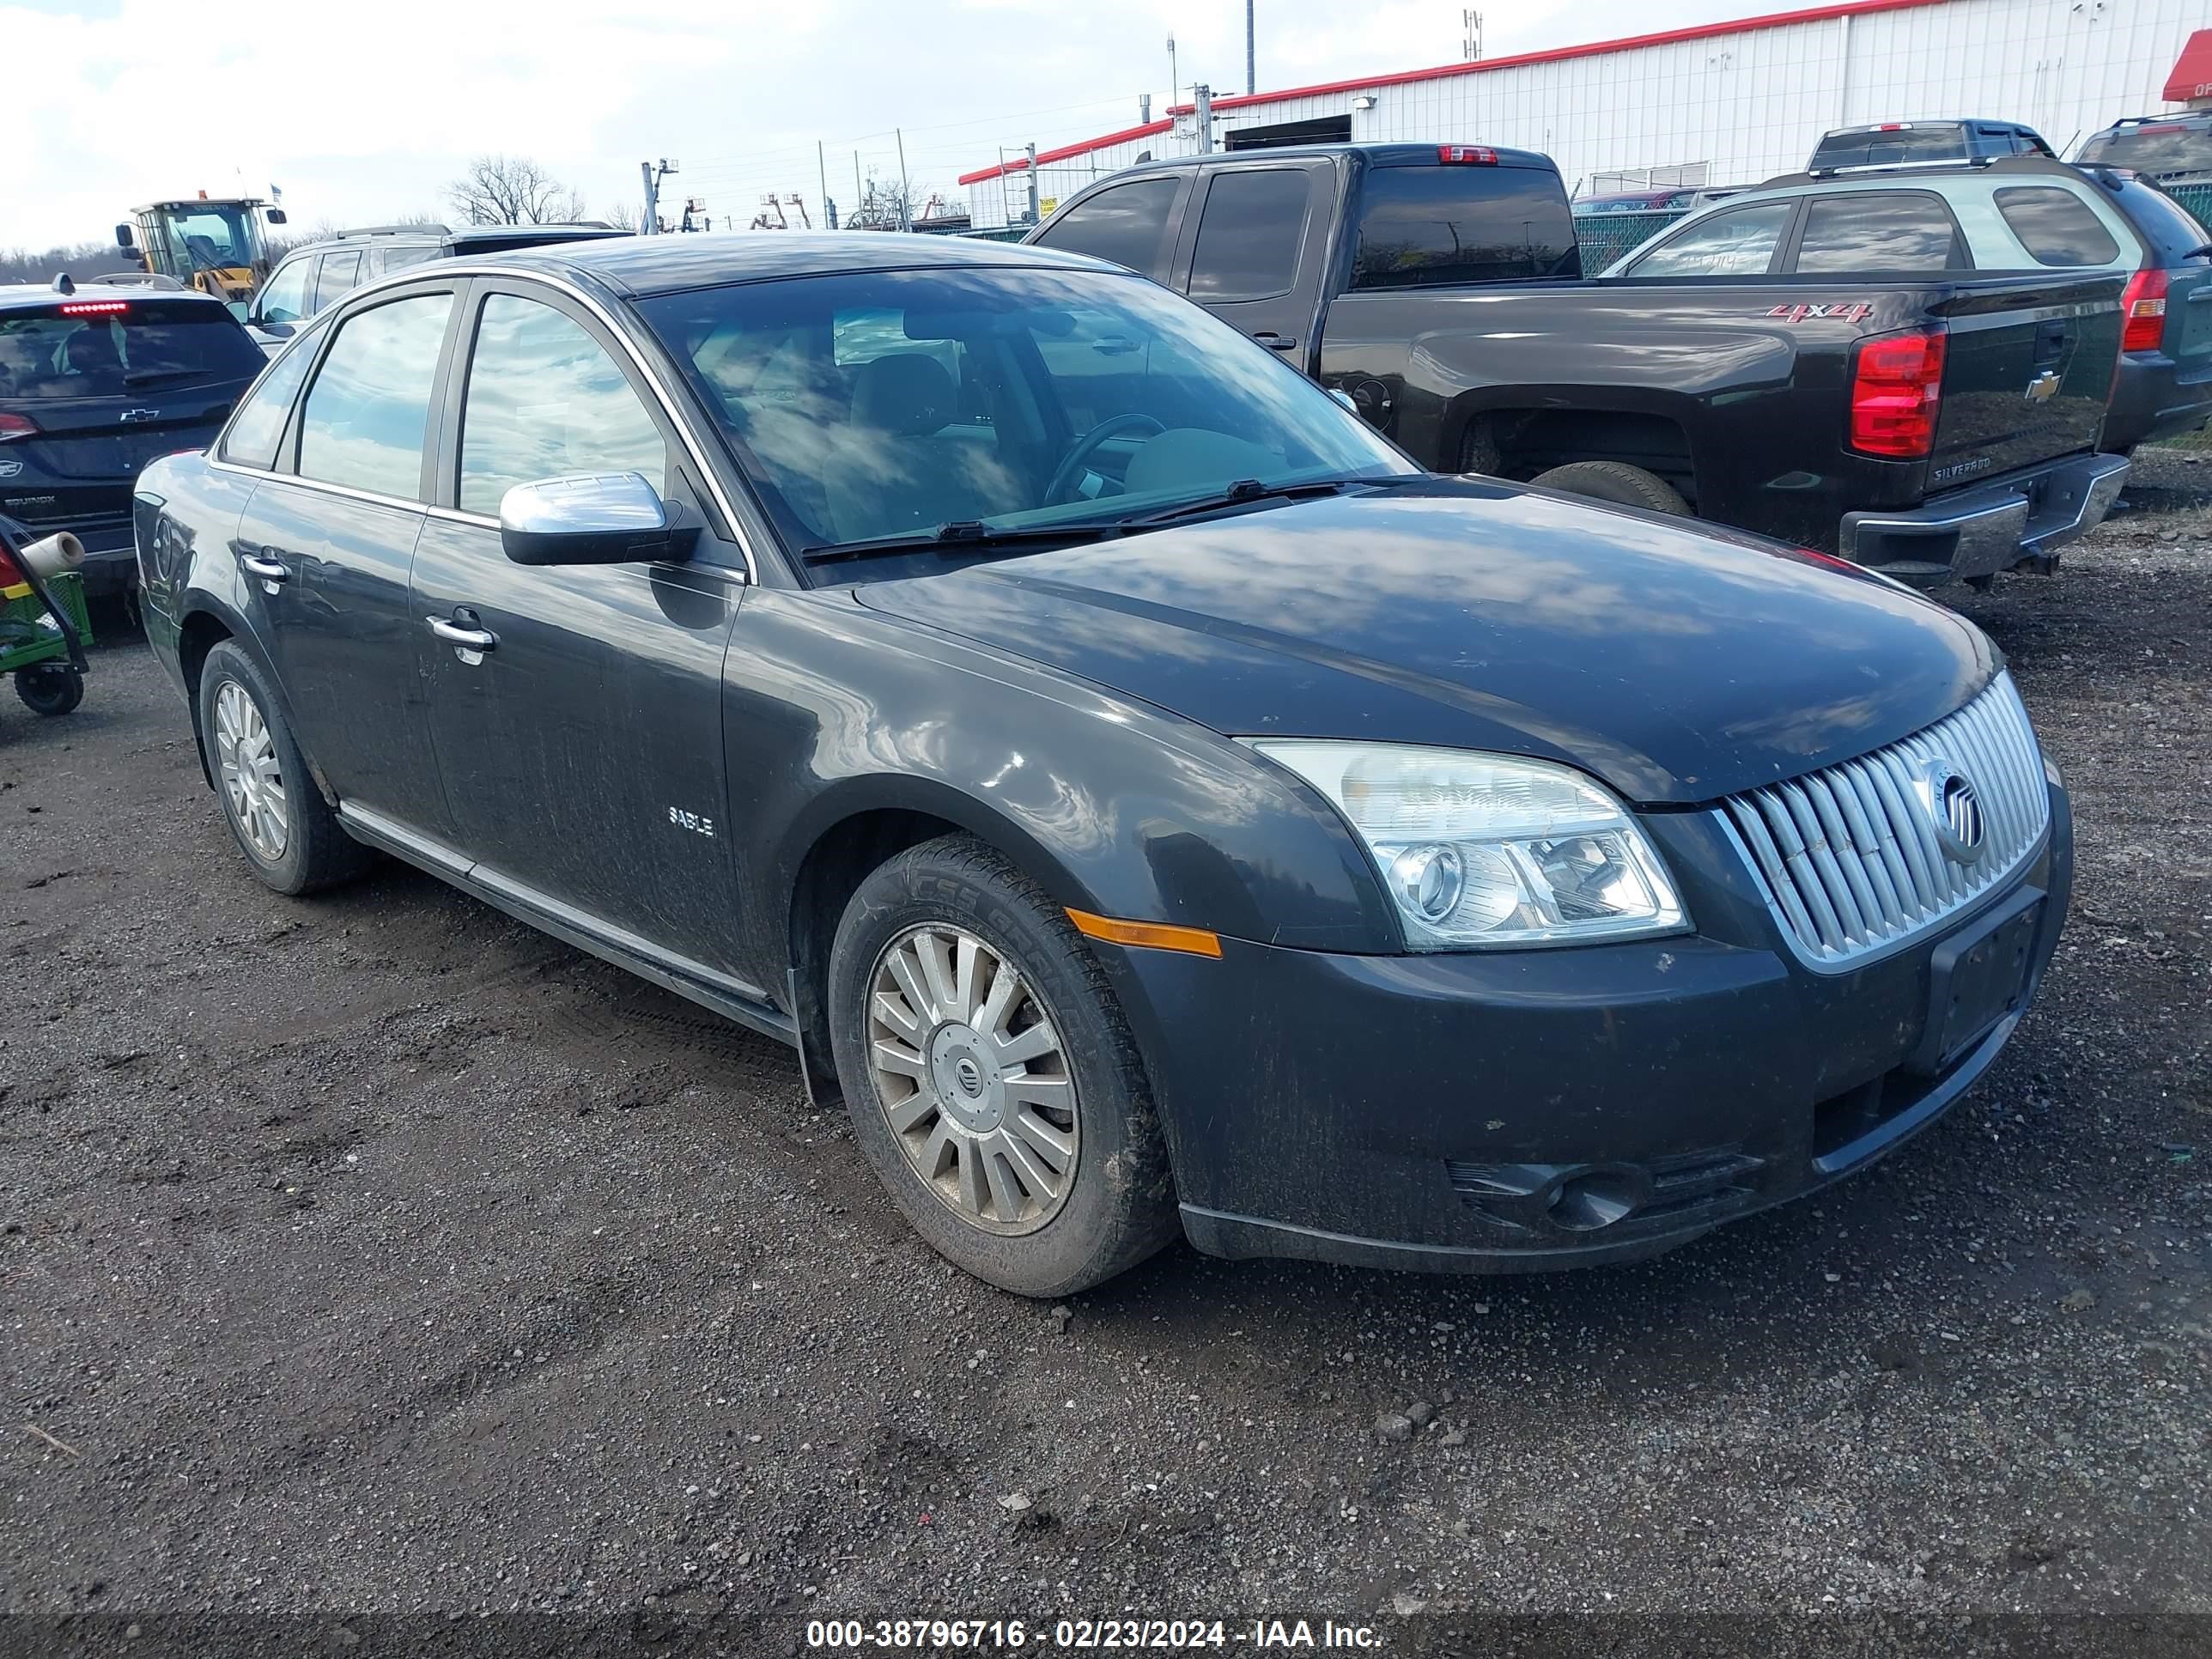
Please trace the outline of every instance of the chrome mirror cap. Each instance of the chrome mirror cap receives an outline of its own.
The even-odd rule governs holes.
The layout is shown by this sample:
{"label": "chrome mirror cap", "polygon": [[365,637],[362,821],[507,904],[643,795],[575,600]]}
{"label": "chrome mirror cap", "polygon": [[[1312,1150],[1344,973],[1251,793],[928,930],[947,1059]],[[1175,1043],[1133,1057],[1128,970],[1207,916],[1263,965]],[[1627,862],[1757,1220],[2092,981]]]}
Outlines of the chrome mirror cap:
{"label": "chrome mirror cap", "polygon": [[624,473],[566,475],[515,485],[502,496],[499,517],[503,546],[510,560],[526,564],[617,563],[684,557],[697,533],[696,526],[684,526],[642,474]]}

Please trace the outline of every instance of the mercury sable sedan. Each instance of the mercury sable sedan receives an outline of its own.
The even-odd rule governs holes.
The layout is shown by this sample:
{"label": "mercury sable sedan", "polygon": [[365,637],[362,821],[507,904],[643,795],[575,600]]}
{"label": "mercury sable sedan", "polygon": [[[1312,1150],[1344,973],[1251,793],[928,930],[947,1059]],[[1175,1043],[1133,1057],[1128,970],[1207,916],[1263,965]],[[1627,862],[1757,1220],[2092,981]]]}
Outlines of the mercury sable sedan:
{"label": "mercury sable sedan", "polygon": [[354,292],[275,359],[209,452],[156,462],[135,498],[146,619],[247,866],[277,891],[301,895],[356,873],[376,848],[794,1048],[814,1099],[842,1098],[864,1156],[922,1237],[973,1274],[1026,1295],[1063,1296],[1129,1267],[1180,1231],[1202,1250],[1447,1270],[1557,1267],[1644,1255],[1844,1176],[1928,1125],[1986,1069],[2021,1017],[2060,932],[2071,863],[2068,805],[1996,650],[1961,617],[1831,558],[1517,485],[1422,474],[1344,406],[1223,322],[1133,274],[1045,249],[851,234],[643,240],[442,264]]}

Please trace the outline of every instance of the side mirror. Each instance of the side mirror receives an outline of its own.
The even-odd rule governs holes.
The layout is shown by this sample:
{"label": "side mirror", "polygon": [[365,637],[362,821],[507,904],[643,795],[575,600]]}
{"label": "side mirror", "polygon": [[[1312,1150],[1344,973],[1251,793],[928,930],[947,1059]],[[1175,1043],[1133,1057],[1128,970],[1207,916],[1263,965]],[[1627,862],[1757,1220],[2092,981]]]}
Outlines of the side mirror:
{"label": "side mirror", "polygon": [[505,493],[499,513],[503,549],[508,559],[523,565],[610,564],[687,558],[699,527],[678,522],[676,515],[641,474],[626,473],[559,477],[517,485]]}
{"label": "side mirror", "polygon": [[265,220],[270,225],[281,226],[288,223],[288,216],[283,209],[272,207],[265,210]]}
{"label": "side mirror", "polygon": [[114,228],[115,241],[118,248],[130,251],[136,246],[132,227],[127,223],[118,223]]}
{"label": "side mirror", "polygon": [[264,332],[276,339],[289,338],[295,331],[295,325],[290,321],[266,319],[256,319],[249,317],[247,320]]}

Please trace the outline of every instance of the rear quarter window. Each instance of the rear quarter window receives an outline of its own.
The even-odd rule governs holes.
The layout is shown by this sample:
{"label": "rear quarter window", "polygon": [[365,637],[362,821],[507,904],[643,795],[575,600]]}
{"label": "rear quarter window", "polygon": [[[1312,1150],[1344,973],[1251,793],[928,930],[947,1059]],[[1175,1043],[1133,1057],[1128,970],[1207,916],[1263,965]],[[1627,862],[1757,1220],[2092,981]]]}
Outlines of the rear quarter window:
{"label": "rear quarter window", "polygon": [[0,400],[23,401],[152,396],[162,390],[227,380],[250,380],[265,361],[258,348],[224,307],[193,301],[86,300],[31,310],[0,312]]}
{"label": "rear quarter window", "polygon": [[1372,289],[1492,282],[1579,274],[1579,253],[1569,205],[1556,175],[1528,167],[1434,165],[1368,168],[1361,191],[1352,288]]}
{"label": "rear quarter window", "polygon": [[1999,188],[1993,197],[2002,217],[2033,258],[2045,266],[2102,266],[2116,259],[2120,252],[2119,244],[2094,212],[2070,191],[2056,186]]}

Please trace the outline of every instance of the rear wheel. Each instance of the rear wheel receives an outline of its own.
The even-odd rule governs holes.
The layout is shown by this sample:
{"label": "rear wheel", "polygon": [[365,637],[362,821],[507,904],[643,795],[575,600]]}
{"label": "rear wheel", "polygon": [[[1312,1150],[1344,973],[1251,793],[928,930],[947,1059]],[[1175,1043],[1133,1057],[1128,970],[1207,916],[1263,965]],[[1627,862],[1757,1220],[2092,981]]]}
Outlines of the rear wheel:
{"label": "rear wheel", "polygon": [[831,951],[829,1004],[838,1073],[860,1147],[912,1225],[940,1254],[977,1278],[1021,1295],[1066,1296],[1111,1277],[1157,1250],[1178,1226],[1166,1155],[1133,1040],[1103,970],[1061,911],[1018,869],[982,842],[963,836],[941,838],[902,853],[866,878],[847,908]]}
{"label": "rear wheel", "polygon": [[46,662],[18,672],[15,678],[17,696],[33,713],[49,717],[66,714],[79,706],[84,695],[83,674],[71,665]]}
{"label": "rear wheel", "polygon": [[371,860],[369,851],[347,836],[314,783],[259,666],[234,643],[224,640],[209,651],[198,686],[202,732],[225,812],[234,837],[257,877],[276,892],[299,896],[358,874]]}
{"label": "rear wheel", "polygon": [[1689,510],[1681,495],[1663,479],[1649,471],[1620,462],[1592,460],[1570,463],[1540,474],[1532,482],[1537,485],[1596,500],[1669,515],[1687,516]]}

